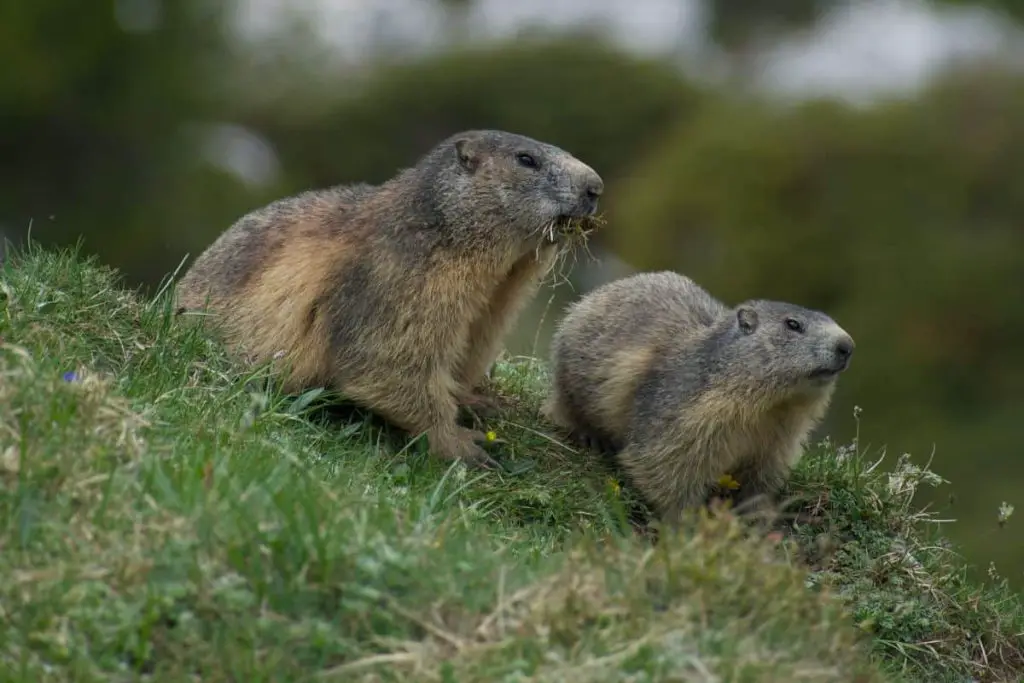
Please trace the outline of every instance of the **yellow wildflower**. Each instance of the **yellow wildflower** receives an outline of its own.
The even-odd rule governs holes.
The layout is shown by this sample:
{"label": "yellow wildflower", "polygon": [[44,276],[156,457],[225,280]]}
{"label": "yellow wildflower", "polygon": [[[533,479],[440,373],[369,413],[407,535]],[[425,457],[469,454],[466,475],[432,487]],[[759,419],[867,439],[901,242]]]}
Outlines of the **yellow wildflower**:
{"label": "yellow wildflower", "polygon": [[739,482],[728,473],[721,476],[718,481],[718,485],[723,488],[729,490],[737,490],[740,486]]}

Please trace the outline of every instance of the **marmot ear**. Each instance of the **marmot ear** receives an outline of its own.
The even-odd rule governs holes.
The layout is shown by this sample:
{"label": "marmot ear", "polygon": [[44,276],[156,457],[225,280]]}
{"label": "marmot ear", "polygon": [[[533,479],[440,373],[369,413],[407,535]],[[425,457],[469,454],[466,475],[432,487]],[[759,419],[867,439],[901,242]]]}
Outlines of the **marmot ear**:
{"label": "marmot ear", "polygon": [[461,166],[470,172],[474,172],[479,164],[479,156],[474,141],[468,138],[460,138],[455,143],[455,148],[457,157]]}
{"label": "marmot ear", "polygon": [[748,307],[741,307],[737,309],[736,315],[738,326],[743,333],[750,334],[756,330],[758,325],[758,316],[756,311]]}

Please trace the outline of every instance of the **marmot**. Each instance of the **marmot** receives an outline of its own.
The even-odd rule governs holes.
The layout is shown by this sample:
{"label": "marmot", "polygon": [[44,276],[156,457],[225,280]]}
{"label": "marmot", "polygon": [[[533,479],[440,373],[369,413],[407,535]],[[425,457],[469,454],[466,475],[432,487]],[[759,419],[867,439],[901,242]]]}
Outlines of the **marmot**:
{"label": "marmot", "polygon": [[490,400],[477,390],[501,349],[507,330],[568,242],[560,237],[593,219],[605,185],[596,171],[563,149],[517,134],[493,130],[473,130],[455,134],[436,145],[415,164],[379,185],[355,184],[310,191],[279,200],[243,216],[198,257],[176,287],[178,312],[202,309],[212,313],[229,346],[258,362],[279,358],[287,364],[282,388],[289,393],[324,385],[413,435],[425,433],[432,453],[478,466],[496,464],[477,444],[484,434],[457,425],[457,405]]}
{"label": "marmot", "polygon": [[765,500],[779,489],[802,454],[806,438],[827,411],[838,375],[848,367],[855,345],[852,337],[826,314],[788,303],[752,299],[730,309],[688,278],[672,271],[639,274],[601,285],[572,305],[556,330],[552,344],[552,387],[543,412],[576,442],[610,454],[637,491],[665,522],[675,524],[684,510],[702,505],[720,477],[728,472],[740,485],[735,504]]}

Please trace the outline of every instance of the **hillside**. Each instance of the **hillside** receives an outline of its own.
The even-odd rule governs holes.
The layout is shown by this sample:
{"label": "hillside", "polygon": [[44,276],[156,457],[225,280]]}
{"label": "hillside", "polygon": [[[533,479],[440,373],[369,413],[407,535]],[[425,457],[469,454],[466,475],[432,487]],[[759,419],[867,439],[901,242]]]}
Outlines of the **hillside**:
{"label": "hillside", "polygon": [[427,456],[421,441],[412,443],[358,411],[326,410],[317,391],[298,397],[277,396],[261,371],[234,365],[212,339],[171,319],[165,293],[148,302],[121,288],[116,274],[78,256],[33,249],[7,257],[0,286],[0,681],[142,681],[263,681],[687,681],[924,682],[1017,681],[1024,679],[1024,607],[995,577],[984,586],[969,582],[961,561],[911,499],[917,487],[941,482],[918,462],[905,458],[887,472],[874,466],[879,457],[825,441],[814,448],[795,473],[789,493],[802,502],[801,522],[787,534],[751,534],[727,513],[696,516],[687,530],[652,544],[625,521],[629,498],[591,459],[560,443],[536,416],[544,385],[543,364],[523,358],[500,363],[494,380],[509,404],[505,416],[492,424],[507,472],[472,472]]}

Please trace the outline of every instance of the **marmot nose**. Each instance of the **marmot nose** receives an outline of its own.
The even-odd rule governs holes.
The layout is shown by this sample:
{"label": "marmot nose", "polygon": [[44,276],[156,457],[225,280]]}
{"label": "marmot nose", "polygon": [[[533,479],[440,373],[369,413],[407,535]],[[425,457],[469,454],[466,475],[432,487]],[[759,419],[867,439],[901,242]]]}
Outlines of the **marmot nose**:
{"label": "marmot nose", "polygon": [[594,171],[586,175],[583,179],[579,201],[579,210],[586,215],[592,215],[596,213],[599,199],[603,193],[604,187],[603,180]]}
{"label": "marmot nose", "polygon": [[835,343],[834,351],[836,358],[841,367],[847,367],[855,348],[855,344],[852,338],[848,336],[843,336]]}

